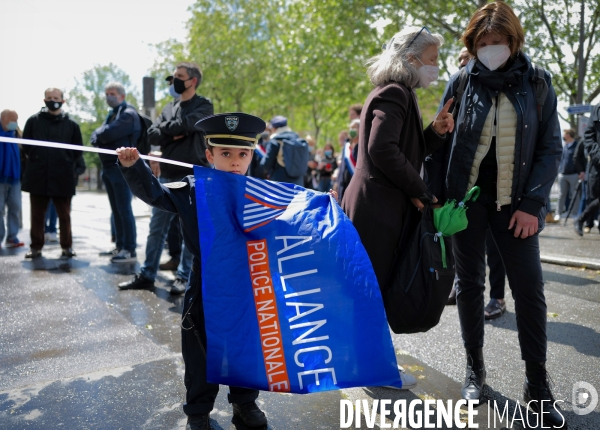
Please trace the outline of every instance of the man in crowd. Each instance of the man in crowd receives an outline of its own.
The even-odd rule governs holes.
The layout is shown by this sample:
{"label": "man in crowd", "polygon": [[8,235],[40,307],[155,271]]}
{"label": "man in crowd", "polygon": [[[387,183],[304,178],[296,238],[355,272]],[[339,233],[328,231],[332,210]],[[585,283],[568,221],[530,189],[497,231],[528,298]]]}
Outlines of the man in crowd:
{"label": "man in crowd", "polygon": [[[54,203],[59,220],[60,234],[60,243],[62,250],[61,258],[69,258],[73,257],[70,211],[72,197],[75,193],[76,181],[75,168],[82,155],[82,151],[48,148],[39,146],[23,145],[22,149],[26,157],[26,164],[23,181],[22,190],[30,193],[31,219],[31,248],[24,258],[40,258],[45,240],[44,233],[45,213],[51,198]],[[49,88],[45,91],[44,106],[40,111],[29,118],[24,127],[23,138],[27,139],[82,145],[82,137],[79,125],[61,110],[65,102],[62,90],[55,88]]]}
{"label": "man in crowd", "polygon": [[587,197],[588,203],[585,209],[577,219],[574,224],[574,229],[579,236],[583,236],[583,226],[586,221],[593,221],[593,219],[598,217],[600,206],[600,103],[592,108],[589,123],[584,135],[585,152],[587,152],[589,159],[587,170]]}
{"label": "man in crowd", "polygon": [[559,220],[561,215],[566,213],[568,210],[566,203],[568,197],[570,200],[570,206],[577,208],[579,207],[580,194],[575,195],[580,173],[575,166],[575,157],[574,157],[578,142],[575,138],[576,134],[574,129],[568,129],[563,132],[563,151],[559,167],[558,179],[559,187],[558,205],[555,220]]}
{"label": "man in crowd", "polygon": [[[21,247],[25,244],[17,238],[21,209],[21,179],[20,152],[18,144],[10,143],[0,142],[0,245],[6,234],[5,248]],[[20,137],[18,134],[18,115],[16,111],[12,110],[3,110],[0,115],[0,136],[7,137]],[[7,222],[5,229],[4,220],[5,208],[7,208]]]}
{"label": "man in crowd", "polygon": [[[208,166],[205,154],[206,147],[203,136],[194,126],[200,119],[212,115],[214,111],[212,103],[209,99],[197,95],[196,91],[202,80],[202,74],[198,65],[189,61],[177,64],[173,77],[173,88],[180,98],[167,104],[158,118],[148,130],[150,144],[160,146],[163,158],[204,166]],[[170,223],[176,215],[153,207],[151,217],[144,264],[132,280],[119,284],[120,290],[147,288],[153,287],[159,266],[161,256]],[[171,288],[171,294],[180,294],[184,292],[191,268],[192,255],[182,241],[182,250],[175,281]],[[184,176],[193,175],[194,170],[184,167],[161,163],[159,180],[163,183],[178,183]]]}
{"label": "man in crowd", "polygon": [[[99,154],[102,165],[102,179],[106,189],[114,219],[116,249],[112,252],[111,263],[130,263],[136,261],[136,225],[132,207],[132,194],[119,169],[116,155]],[[92,133],[91,142],[93,146],[115,150],[120,147],[135,147],[142,130],[141,120],[136,109],[125,101],[126,91],[122,84],[113,82],[105,86],[106,102],[111,109],[103,125]]]}
{"label": "man in crowd", "polygon": [[269,175],[270,179],[274,181],[291,183],[304,186],[304,177],[308,163],[309,155],[308,143],[304,139],[300,139],[298,135],[288,126],[287,118],[279,115],[273,118],[267,128],[271,133],[266,156],[261,160],[260,167],[264,175]]}

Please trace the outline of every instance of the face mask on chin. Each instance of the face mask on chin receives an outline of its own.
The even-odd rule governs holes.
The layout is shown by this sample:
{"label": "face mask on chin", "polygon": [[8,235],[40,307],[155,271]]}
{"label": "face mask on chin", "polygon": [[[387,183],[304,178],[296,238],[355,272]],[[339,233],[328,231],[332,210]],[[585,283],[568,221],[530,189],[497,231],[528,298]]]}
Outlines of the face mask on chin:
{"label": "face mask on chin", "polygon": [[428,88],[430,84],[438,79],[439,75],[439,67],[437,66],[427,65],[423,64],[421,60],[418,57],[417,60],[423,65],[418,69],[419,81],[419,86],[422,88]]}
{"label": "face mask on chin", "polygon": [[508,45],[490,45],[477,49],[477,57],[480,62],[491,71],[495,70],[502,66],[510,57],[511,52]]}

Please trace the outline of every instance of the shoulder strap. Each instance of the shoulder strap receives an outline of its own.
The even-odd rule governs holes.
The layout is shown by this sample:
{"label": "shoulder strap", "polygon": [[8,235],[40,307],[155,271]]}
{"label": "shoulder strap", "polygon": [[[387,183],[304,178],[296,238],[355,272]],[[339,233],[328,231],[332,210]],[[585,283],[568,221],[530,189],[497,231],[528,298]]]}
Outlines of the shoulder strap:
{"label": "shoulder strap", "polygon": [[462,98],[466,85],[468,78],[466,67],[464,67],[460,70],[459,83],[456,92],[455,97],[455,101],[454,108],[452,111],[452,117],[456,118]]}
{"label": "shoulder strap", "polygon": [[545,79],[545,70],[541,67],[536,64],[532,64],[534,70],[533,81],[535,85],[533,87],[535,92],[537,107],[538,114],[538,118],[541,123],[542,120],[542,109],[549,90],[548,85]]}

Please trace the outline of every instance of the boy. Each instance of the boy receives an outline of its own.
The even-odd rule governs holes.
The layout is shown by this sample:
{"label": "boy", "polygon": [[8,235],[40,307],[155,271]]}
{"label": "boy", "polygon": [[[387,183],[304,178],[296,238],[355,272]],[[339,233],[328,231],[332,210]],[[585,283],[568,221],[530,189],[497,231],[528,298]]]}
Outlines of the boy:
{"label": "boy", "polygon": [[[187,176],[180,182],[161,184],[152,174],[149,167],[140,159],[139,154],[135,148],[118,148],[117,153],[123,175],[133,194],[151,206],[179,215],[183,231],[185,243],[194,256],[192,271],[185,294],[182,325],[182,353],[185,365],[186,402],[183,407],[188,419],[186,428],[192,430],[210,430],[209,416],[219,389],[219,385],[206,382],[206,355],[205,351],[206,339],[201,291],[200,252],[194,176]],[[207,117],[196,123],[196,128],[204,132],[207,144],[206,157],[215,169],[244,175],[250,165],[257,140],[256,136],[265,130],[266,123],[258,117],[241,113],[230,113]],[[266,416],[257,406],[255,402],[258,396],[258,390],[236,387],[230,387],[228,399],[233,406],[234,419],[240,419],[246,427],[266,428],[267,424]]]}

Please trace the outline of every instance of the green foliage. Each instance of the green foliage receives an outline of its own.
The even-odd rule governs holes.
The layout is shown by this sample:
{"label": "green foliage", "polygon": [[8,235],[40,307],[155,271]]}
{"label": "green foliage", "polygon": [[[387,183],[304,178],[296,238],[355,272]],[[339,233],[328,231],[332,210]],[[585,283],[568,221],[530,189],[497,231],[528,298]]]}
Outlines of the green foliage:
{"label": "green foliage", "polygon": [[[84,145],[91,146],[90,139],[92,132],[104,122],[110,109],[106,103],[104,88],[109,82],[117,82],[122,84],[126,91],[126,101],[137,108],[138,104],[136,93],[127,74],[115,65],[111,63],[104,66],[97,66],[84,72],[80,79],[76,79],[76,86],[69,92],[67,97],[71,112],[74,112],[73,116],[80,124]],[[84,158],[88,166],[102,166],[96,153],[84,152]]]}
{"label": "green foliage", "polygon": [[[301,133],[316,136],[320,147],[328,140],[336,144],[338,132],[348,126],[348,106],[354,103],[363,102],[372,88],[367,78],[365,64],[395,32],[407,25],[425,25],[433,32],[441,33],[446,41],[440,51],[442,74],[448,76],[457,70],[456,59],[462,44],[459,39],[474,12],[488,2],[481,0],[390,0],[381,3],[368,0],[302,0],[291,2],[280,0],[197,0],[190,10],[187,42],[166,41],[156,46],[158,58],[153,75],[162,77],[172,73],[177,61],[190,60],[197,62],[204,71],[204,80],[198,91],[213,100],[215,112],[244,111],[268,119],[277,113],[287,116],[292,128]],[[586,52],[584,100],[589,101],[600,94],[600,58],[594,50],[598,37],[596,29],[600,19],[600,3],[593,0],[516,0],[510,2],[523,23],[526,35],[526,52],[538,63],[554,74],[553,80],[559,97],[570,102],[577,99],[577,64],[579,1],[586,3]],[[425,90],[417,90],[425,124],[434,117],[446,82],[442,81]],[[166,96],[158,104],[159,109],[171,98]],[[161,89],[167,88],[161,78]]]}

